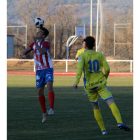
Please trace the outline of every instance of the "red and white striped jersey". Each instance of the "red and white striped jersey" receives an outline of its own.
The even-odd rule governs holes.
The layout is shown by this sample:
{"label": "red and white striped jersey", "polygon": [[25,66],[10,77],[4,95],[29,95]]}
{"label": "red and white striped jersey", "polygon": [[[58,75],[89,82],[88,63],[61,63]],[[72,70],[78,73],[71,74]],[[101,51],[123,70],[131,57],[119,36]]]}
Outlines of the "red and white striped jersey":
{"label": "red and white striped jersey", "polygon": [[34,52],[34,59],[35,69],[37,70],[41,70],[51,68],[53,68],[52,62],[50,56],[49,51],[50,45],[48,41],[46,40],[42,42],[37,41],[38,46],[40,46],[42,48],[46,49],[47,51],[45,54],[41,55],[34,44],[34,42],[29,45],[29,46]]}

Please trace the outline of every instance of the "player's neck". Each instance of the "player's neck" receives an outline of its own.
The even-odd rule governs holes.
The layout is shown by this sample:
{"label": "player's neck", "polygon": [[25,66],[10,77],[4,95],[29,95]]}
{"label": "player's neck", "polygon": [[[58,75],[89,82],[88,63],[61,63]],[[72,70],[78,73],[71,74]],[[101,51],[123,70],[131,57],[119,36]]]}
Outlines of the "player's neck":
{"label": "player's neck", "polygon": [[44,39],[38,39],[39,42],[42,42],[46,39],[42,38]]}
{"label": "player's neck", "polygon": [[90,49],[86,48],[86,50],[92,50],[94,49]]}

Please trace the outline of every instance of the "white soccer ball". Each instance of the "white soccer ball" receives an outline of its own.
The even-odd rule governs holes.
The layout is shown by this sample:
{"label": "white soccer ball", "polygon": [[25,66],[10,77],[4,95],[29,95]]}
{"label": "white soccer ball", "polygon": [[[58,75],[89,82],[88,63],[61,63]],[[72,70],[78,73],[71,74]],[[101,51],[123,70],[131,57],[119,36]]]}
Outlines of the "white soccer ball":
{"label": "white soccer ball", "polygon": [[36,28],[40,28],[44,26],[44,22],[43,18],[40,17],[36,17],[34,21],[34,25]]}

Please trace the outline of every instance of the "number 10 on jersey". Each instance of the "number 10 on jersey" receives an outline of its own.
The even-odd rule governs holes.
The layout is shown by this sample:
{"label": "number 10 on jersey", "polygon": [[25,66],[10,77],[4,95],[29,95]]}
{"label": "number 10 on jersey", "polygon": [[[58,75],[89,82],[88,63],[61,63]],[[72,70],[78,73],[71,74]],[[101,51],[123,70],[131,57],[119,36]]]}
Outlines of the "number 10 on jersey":
{"label": "number 10 on jersey", "polygon": [[91,60],[89,61],[88,62],[91,74],[93,72],[99,72],[99,61],[95,59],[93,62]]}

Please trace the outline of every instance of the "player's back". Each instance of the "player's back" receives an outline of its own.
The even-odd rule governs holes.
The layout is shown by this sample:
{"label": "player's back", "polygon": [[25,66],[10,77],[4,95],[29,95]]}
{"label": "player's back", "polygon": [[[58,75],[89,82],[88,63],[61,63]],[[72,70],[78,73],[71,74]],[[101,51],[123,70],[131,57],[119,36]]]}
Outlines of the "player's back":
{"label": "player's back", "polygon": [[103,72],[103,68],[107,70],[109,70],[109,68],[108,64],[105,59],[104,55],[98,52],[96,52],[93,50],[87,50],[87,51],[81,54],[82,59],[84,59],[84,66],[85,80],[86,78],[87,85],[89,85],[93,87],[98,86],[105,84],[107,83],[105,82],[107,82]]}
{"label": "player's back", "polygon": [[80,54],[84,52],[86,50],[83,48],[81,49],[78,50],[78,51]]}
{"label": "player's back", "polygon": [[77,59],[79,55],[85,51],[85,49],[83,48],[81,50],[80,48],[77,52],[76,57]]}

